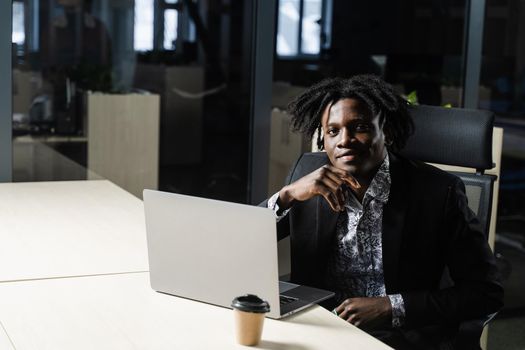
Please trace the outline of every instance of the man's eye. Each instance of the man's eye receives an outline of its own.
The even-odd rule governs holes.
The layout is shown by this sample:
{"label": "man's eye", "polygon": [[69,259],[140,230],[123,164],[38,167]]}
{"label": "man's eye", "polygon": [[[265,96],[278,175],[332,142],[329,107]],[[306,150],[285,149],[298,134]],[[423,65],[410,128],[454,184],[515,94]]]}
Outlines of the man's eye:
{"label": "man's eye", "polygon": [[331,136],[336,135],[338,131],[337,129],[328,129],[327,134]]}
{"label": "man's eye", "polygon": [[368,131],[370,128],[370,126],[366,124],[358,124],[356,127],[356,131]]}

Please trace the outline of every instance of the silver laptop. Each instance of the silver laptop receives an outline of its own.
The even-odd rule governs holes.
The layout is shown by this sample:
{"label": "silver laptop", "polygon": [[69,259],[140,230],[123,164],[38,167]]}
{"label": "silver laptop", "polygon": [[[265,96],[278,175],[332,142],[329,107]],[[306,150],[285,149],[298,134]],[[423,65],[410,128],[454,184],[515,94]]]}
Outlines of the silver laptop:
{"label": "silver laptop", "polygon": [[265,208],[150,190],[144,190],[143,196],[144,200],[151,286],[156,291],[225,307],[230,307],[232,301],[237,295],[254,294],[269,302],[271,310],[267,316],[271,318],[280,318],[298,311],[332,296],[331,292],[284,282],[279,282],[276,231],[276,221],[272,211]]}

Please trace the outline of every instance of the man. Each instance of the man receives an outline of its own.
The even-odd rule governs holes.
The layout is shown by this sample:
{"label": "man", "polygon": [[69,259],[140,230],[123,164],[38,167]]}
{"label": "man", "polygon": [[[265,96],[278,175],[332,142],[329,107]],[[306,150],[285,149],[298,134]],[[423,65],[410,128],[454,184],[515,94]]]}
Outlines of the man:
{"label": "man", "polygon": [[[365,75],[346,79],[328,79],[308,89],[290,104],[289,109],[294,127],[310,136],[318,132],[317,144],[327,152],[304,154],[296,163],[285,186],[264,204],[276,211],[279,238],[291,235],[292,281],[335,291],[332,311],[349,322],[366,330],[393,347],[400,349],[436,349],[451,343],[460,322],[485,316],[501,308],[503,291],[497,280],[497,271],[493,255],[474,215],[468,208],[463,184],[459,178],[423,163],[411,161],[395,154],[403,147],[413,128],[406,101],[394,92],[391,86],[375,76]],[[440,290],[440,281],[445,267],[449,268],[455,286]]]}

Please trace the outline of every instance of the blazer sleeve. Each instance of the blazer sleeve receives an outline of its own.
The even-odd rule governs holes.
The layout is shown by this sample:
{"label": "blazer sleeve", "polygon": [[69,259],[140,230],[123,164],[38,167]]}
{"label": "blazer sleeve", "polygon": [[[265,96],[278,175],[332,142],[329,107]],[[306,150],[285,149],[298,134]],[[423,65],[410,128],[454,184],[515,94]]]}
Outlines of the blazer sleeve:
{"label": "blazer sleeve", "polygon": [[449,188],[445,210],[445,232],[447,239],[445,254],[445,260],[450,272],[454,285],[448,288],[430,291],[426,290],[413,292],[401,293],[404,300],[406,312],[405,327],[410,328],[418,328],[426,325],[439,324],[457,324],[462,321],[484,317],[498,311],[503,306],[503,289],[499,281],[499,276],[494,256],[474,214],[468,207],[463,182],[458,178]]}

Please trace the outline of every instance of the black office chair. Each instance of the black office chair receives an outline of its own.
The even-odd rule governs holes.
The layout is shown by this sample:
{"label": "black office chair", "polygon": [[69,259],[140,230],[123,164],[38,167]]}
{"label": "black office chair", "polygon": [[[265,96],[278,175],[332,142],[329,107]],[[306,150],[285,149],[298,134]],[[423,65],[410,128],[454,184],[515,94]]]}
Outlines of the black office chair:
{"label": "black office chair", "polygon": [[[488,240],[492,208],[493,186],[497,176],[484,174],[485,170],[493,168],[492,151],[492,141],[494,118],[494,114],[487,111],[439,107],[420,105],[411,107],[410,111],[415,125],[415,132],[409,139],[405,148],[400,153],[408,158],[433,163],[472,168],[476,169],[475,173],[461,172],[452,172],[462,179],[465,184],[469,207],[477,216]],[[473,349],[480,348],[480,338],[484,327],[496,314],[488,315],[483,319],[464,322],[460,325],[454,347],[458,349]],[[453,283],[447,269],[444,274],[441,284],[443,288],[449,286]]]}

